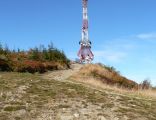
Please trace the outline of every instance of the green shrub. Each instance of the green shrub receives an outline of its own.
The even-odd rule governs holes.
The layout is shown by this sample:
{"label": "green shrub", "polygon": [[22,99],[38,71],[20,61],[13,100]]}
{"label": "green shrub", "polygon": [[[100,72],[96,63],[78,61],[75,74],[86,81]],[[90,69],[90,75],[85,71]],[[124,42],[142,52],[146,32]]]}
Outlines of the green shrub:
{"label": "green shrub", "polygon": [[9,65],[8,59],[5,55],[1,54],[0,57],[0,71],[10,71],[11,69]]}
{"label": "green shrub", "polygon": [[70,62],[66,56],[63,51],[61,51],[56,48],[55,49],[52,43],[48,45],[48,48],[47,48],[42,45],[39,46],[41,47],[36,47],[27,51],[21,51],[19,48],[17,52],[16,50],[10,51],[6,44],[6,46],[4,49],[0,43],[0,71],[10,71],[10,70],[18,72],[28,72],[33,73],[37,72],[42,73],[47,71],[48,70],[55,70],[59,69],[68,68],[70,67]]}
{"label": "green shrub", "polygon": [[143,89],[148,89],[152,87],[151,83],[149,79],[145,79],[140,85],[140,88]]}

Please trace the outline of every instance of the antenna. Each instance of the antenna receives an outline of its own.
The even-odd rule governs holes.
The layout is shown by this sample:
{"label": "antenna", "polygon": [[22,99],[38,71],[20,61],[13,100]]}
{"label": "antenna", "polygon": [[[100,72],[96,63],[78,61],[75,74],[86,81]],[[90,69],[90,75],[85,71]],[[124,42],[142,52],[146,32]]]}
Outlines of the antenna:
{"label": "antenna", "polygon": [[91,41],[89,40],[88,25],[88,13],[87,9],[88,5],[88,0],[82,0],[83,14],[82,30],[82,38],[79,43],[80,45],[80,49],[78,53],[78,57],[79,57],[81,62],[84,63],[86,62],[89,63],[93,60],[94,56],[91,50]]}

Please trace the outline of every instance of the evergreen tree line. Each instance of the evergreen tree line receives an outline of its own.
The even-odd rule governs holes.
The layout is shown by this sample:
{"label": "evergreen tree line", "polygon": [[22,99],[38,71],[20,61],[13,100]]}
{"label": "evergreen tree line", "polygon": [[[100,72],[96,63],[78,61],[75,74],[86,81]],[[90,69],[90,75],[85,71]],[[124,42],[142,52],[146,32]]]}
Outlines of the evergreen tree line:
{"label": "evergreen tree line", "polygon": [[[50,43],[47,48],[43,45],[41,45],[38,47],[30,48],[30,49],[26,51],[18,49],[19,50],[10,50],[7,46],[7,44],[4,48],[2,44],[0,44],[0,71],[9,71],[26,72],[31,72],[32,69],[33,72],[44,72],[47,70],[57,69],[62,68],[69,68],[69,64],[70,62],[68,58],[66,56],[64,52],[54,47],[52,43]],[[31,70],[28,70],[29,69]]]}

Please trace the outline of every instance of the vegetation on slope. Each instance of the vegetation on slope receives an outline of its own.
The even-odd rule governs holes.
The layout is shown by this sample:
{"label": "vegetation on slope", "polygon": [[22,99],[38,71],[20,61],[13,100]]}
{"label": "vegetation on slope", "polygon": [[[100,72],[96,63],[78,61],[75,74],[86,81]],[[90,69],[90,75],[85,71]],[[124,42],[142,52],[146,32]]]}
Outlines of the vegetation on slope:
{"label": "vegetation on slope", "polygon": [[126,88],[132,89],[133,88],[137,88],[138,84],[135,82],[126,78],[126,77],[121,76],[119,72],[115,70],[115,68],[107,66],[100,64],[88,64],[81,68],[81,70],[75,75],[72,77],[80,77],[80,79],[82,79],[86,77],[92,78],[102,81],[104,83],[111,85],[115,85],[120,86]]}
{"label": "vegetation on slope", "polygon": [[9,71],[24,72],[28,72],[33,73],[38,72],[42,73],[48,70],[51,70],[64,69],[69,67],[69,61],[63,51],[61,51],[54,47],[52,43],[50,44],[49,44],[47,48],[42,45],[40,47],[36,47],[28,50],[29,51],[22,51],[18,49],[18,51],[13,50],[9,50],[8,46],[4,48],[0,43],[0,71]]}
{"label": "vegetation on slope", "polygon": [[84,65],[77,73],[73,74],[70,78],[71,81],[75,82],[79,82],[79,83],[88,85],[98,89],[114,91],[117,93],[124,94],[128,94],[134,96],[149,98],[154,99],[152,98],[156,98],[156,91],[155,87],[153,87],[148,79],[146,79],[142,82],[139,84],[122,76],[114,67],[107,66],[102,64],[86,64],[88,65]]}

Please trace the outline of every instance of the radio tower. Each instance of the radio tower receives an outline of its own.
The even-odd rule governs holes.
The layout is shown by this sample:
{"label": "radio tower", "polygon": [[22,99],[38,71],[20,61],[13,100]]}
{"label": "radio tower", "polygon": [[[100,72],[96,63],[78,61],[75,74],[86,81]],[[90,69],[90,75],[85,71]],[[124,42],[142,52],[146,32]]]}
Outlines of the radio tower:
{"label": "radio tower", "polygon": [[88,27],[88,14],[87,10],[88,0],[82,0],[83,6],[83,17],[82,32],[82,38],[79,43],[80,45],[80,49],[78,53],[78,57],[80,58],[80,62],[85,63],[87,63],[85,62],[89,63],[93,60],[94,56],[91,50],[91,41],[89,40]]}

